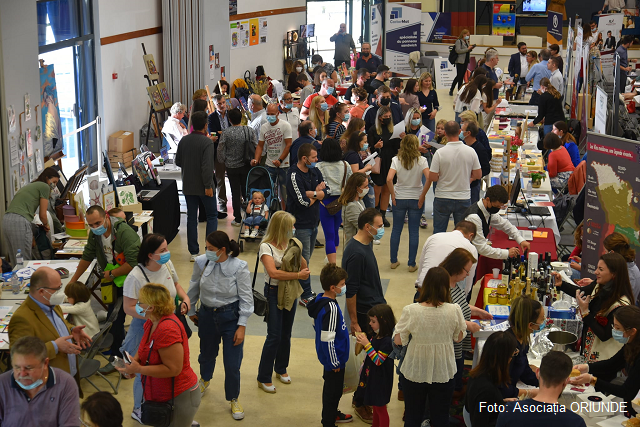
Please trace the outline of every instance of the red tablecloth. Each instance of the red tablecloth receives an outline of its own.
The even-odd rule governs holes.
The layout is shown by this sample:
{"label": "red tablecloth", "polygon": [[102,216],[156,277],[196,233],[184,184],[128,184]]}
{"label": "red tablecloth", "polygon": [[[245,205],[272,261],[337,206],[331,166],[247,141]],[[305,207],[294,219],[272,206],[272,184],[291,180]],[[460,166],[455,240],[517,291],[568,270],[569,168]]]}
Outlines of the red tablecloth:
{"label": "red tablecloth", "polygon": [[349,85],[336,85],[335,88],[336,92],[341,96],[345,96],[346,93],[351,84],[347,84]]}
{"label": "red tablecloth", "polygon": [[[483,308],[483,289],[486,287],[487,275],[491,275],[493,267],[503,269],[503,260],[488,258],[483,256],[479,256],[476,272],[476,279],[483,278],[482,285],[475,304],[478,308]],[[552,261],[557,261],[556,243],[553,230],[549,228],[539,228],[534,231],[547,232],[547,238],[535,238],[530,242],[531,246],[530,251],[538,253],[542,257],[545,252],[550,252]],[[507,249],[516,246],[515,241],[509,240],[509,236],[501,230],[494,230],[493,234],[490,238],[493,247]],[[529,230],[525,227],[516,227],[521,230]]]}

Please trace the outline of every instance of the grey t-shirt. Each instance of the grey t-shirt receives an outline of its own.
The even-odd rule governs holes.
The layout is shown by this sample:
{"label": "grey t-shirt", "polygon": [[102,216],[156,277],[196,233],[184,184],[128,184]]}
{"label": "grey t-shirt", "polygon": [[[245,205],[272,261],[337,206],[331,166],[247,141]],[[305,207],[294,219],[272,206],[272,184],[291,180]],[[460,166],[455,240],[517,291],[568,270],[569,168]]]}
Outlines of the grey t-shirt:
{"label": "grey t-shirt", "polygon": [[351,49],[355,49],[355,45],[351,35],[347,33],[343,34],[338,34],[334,35],[329,39],[335,43],[335,51],[334,60],[341,60],[345,61],[350,60],[350,53]]}

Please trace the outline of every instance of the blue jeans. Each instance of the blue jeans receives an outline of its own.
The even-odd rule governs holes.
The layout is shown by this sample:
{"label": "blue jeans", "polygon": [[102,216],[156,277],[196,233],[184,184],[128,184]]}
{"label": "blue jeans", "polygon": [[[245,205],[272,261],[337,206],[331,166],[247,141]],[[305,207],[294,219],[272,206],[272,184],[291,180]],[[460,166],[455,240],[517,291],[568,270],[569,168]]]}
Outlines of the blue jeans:
{"label": "blue jeans", "polygon": [[[319,209],[320,219],[323,229],[325,237],[325,250],[326,254],[331,254],[336,253],[336,248],[339,244],[339,230],[342,220],[341,211],[340,211],[334,215],[330,215],[325,207],[321,204]],[[324,198],[322,202],[326,205],[338,199],[338,196],[329,196]]]}
{"label": "blue jeans", "polygon": [[478,185],[472,186],[470,187],[471,195],[470,204],[474,204],[478,202],[480,199],[481,181],[480,181]]}
{"label": "blue jeans", "polygon": [[418,200],[410,199],[396,199],[396,203],[393,209],[393,223],[390,244],[390,259],[392,264],[398,261],[398,249],[403,228],[405,215],[408,215],[409,241],[409,251],[408,264],[410,267],[416,265],[416,256],[419,243],[419,232],[420,218],[422,214],[422,209],[418,208]]}
{"label": "blue jeans", "polygon": [[238,398],[240,390],[240,369],[243,357],[243,346],[244,342],[239,345],[234,345],[234,335],[238,328],[239,302],[235,302],[218,308],[213,308],[202,305],[198,313],[198,333],[200,340],[200,354],[198,359],[202,381],[210,381],[213,375],[221,340],[223,345],[223,361],[225,373],[225,397],[227,401]]}
{"label": "blue jeans", "polygon": [[553,131],[553,124],[545,124],[543,128],[545,136]]}
{"label": "blue jeans", "polygon": [[453,214],[454,220],[454,225],[464,219],[464,214],[466,210],[470,205],[470,199],[462,200],[441,198],[435,197],[433,205],[434,216],[433,221],[433,234],[442,232],[446,232],[451,214]]}
{"label": "blue jeans", "polygon": [[[120,353],[124,353],[125,350],[133,357],[137,353],[140,342],[144,333],[144,326],[146,320],[137,318],[133,318],[131,322],[127,333],[120,349]],[[134,409],[140,408],[143,400],[143,393],[140,373],[136,375],[133,386],[134,398]]]}
{"label": "blue jeans", "polygon": [[433,119],[429,119],[422,124],[425,126],[431,131],[435,133],[436,127],[436,122],[435,118]]}
{"label": "blue jeans", "polygon": [[278,168],[266,166],[274,185],[279,185],[278,190],[279,196],[281,201],[286,205],[286,200],[287,194],[286,189],[286,185],[288,168]]}
{"label": "blue jeans", "polygon": [[214,197],[209,197],[205,195],[200,196],[192,195],[184,195],[187,206],[187,241],[189,253],[193,255],[199,253],[198,234],[198,208],[200,200],[204,205],[207,219],[206,232],[207,237],[211,233],[217,230],[218,223],[217,200],[214,193]]}
{"label": "blue jeans", "polygon": [[272,383],[272,374],[274,370],[278,375],[286,374],[290,356],[292,328],[295,316],[297,301],[294,302],[291,311],[278,309],[278,287],[265,284],[264,293],[269,303],[268,313],[266,318],[267,326],[267,336],[263,348],[259,366],[257,381],[264,383]]}
{"label": "blue jeans", "polygon": [[264,217],[260,216],[252,217],[254,216],[249,216],[244,220],[244,224],[251,227],[252,226],[257,227],[255,226],[260,226],[260,225],[265,219]]}
{"label": "blue jeans", "polygon": [[[296,228],[295,233],[295,237],[303,244],[302,255],[306,261],[308,267],[315,245],[315,243],[318,232],[318,228],[316,227],[312,229],[302,229]],[[303,294],[301,295],[301,299],[305,299],[311,297],[312,294],[310,282],[310,277],[306,279],[298,279],[303,289]]]}
{"label": "blue jeans", "polygon": [[372,185],[370,183],[369,187],[369,191],[368,194],[364,197],[363,201],[365,205],[365,208],[374,208],[375,206],[375,193]]}

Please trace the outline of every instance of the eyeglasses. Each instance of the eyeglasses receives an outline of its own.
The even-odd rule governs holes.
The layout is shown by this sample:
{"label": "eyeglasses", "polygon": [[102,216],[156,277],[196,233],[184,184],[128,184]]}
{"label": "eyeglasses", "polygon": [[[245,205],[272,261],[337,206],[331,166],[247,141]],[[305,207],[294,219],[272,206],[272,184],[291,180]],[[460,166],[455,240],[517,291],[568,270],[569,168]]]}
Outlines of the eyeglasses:
{"label": "eyeglasses", "polygon": [[463,269],[468,277],[468,274],[469,276],[470,270],[466,270],[463,266]]}

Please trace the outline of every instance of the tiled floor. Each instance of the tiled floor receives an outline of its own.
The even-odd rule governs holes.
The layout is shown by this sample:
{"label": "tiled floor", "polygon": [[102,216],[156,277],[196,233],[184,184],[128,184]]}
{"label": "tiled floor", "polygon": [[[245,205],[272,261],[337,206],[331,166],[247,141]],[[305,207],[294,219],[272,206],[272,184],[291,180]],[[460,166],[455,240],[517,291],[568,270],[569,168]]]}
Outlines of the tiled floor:
{"label": "tiled floor", "polygon": [[[239,400],[244,407],[246,416],[242,423],[267,427],[289,425],[320,426],[322,379],[322,368],[316,356],[313,337],[308,326],[304,324],[308,319],[304,308],[298,307],[299,313],[296,317],[289,370],[293,382],[289,385],[276,383],[277,394],[268,394],[257,388],[257,368],[266,333],[266,325],[256,319],[251,319],[244,346],[244,355],[241,371],[241,392]],[[381,245],[374,246],[381,276],[386,289],[386,298],[398,318],[404,306],[412,302],[416,273],[409,273],[406,265],[408,253],[408,232],[405,226],[399,252],[399,259],[402,265],[394,270],[390,270],[389,251],[390,229],[383,238]],[[238,425],[231,417],[229,404],[224,399],[224,372],[220,355],[218,359],[220,366],[216,369],[211,385],[203,397],[196,419],[204,426],[215,426],[220,427]],[[189,262],[189,254],[186,248],[186,215],[182,214],[179,234],[169,246],[181,284],[186,290],[194,264]],[[139,425],[129,417],[132,406],[132,380],[123,380],[117,398],[122,405],[125,416],[124,427]],[[392,426],[402,425],[403,404],[396,399],[397,392],[395,388],[388,408]],[[453,119],[452,98],[448,96],[447,89],[438,91],[442,108],[436,119]],[[426,202],[429,212],[427,216],[429,223],[428,230],[421,229],[418,256],[425,240],[432,234],[431,210],[434,192],[429,191]],[[198,355],[199,351],[199,339],[195,332],[189,341],[191,366],[199,375]],[[313,277],[318,276],[325,257],[324,248],[314,250],[310,266]],[[253,273],[258,243],[245,244],[245,250],[239,257],[247,261]],[[227,232],[233,238],[237,237],[238,229],[230,225],[231,218],[219,221],[219,229]],[[351,395],[344,395],[339,408],[346,413],[353,413],[351,406]],[[82,386],[85,396],[96,391],[84,380]],[[199,241],[204,242],[205,224],[199,224]],[[104,390],[110,390],[104,381],[96,378],[95,383]],[[262,268],[255,284],[261,289]],[[364,425],[355,415],[353,425]],[[324,242],[324,237],[321,231],[318,238]],[[319,281],[314,277],[313,282],[319,287]],[[341,248],[338,252],[338,260],[341,260]],[[386,217],[391,221],[391,213]],[[231,207],[229,196],[229,212]]]}

